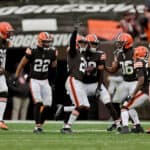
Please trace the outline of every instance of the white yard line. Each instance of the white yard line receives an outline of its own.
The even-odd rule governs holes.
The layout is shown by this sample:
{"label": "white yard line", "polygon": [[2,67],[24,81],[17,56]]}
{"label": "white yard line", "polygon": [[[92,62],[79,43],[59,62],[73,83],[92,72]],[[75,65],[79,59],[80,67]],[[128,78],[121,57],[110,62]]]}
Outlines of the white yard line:
{"label": "white yard line", "polygon": [[[89,132],[91,133],[104,132],[108,132],[105,130],[91,129],[80,129],[82,130],[78,129],[74,129],[73,132],[76,133],[85,133]],[[33,131],[29,129],[11,129],[11,132],[27,132],[31,133]],[[60,130],[44,130],[44,132],[49,133],[60,133]]]}
{"label": "white yard line", "polygon": [[[111,121],[79,121],[75,122],[75,124],[110,124],[113,122]],[[34,124],[34,121],[28,120],[23,121],[17,120],[19,121],[9,120],[4,121],[7,123],[11,123],[14,124],[12,123],[25,124],[23,123],[30,124]],[[63,121],[46,121],[46,123],[51,124],[63,124]],[[141,121],[141,124],[146,125],[150,124],[150,121]]]}

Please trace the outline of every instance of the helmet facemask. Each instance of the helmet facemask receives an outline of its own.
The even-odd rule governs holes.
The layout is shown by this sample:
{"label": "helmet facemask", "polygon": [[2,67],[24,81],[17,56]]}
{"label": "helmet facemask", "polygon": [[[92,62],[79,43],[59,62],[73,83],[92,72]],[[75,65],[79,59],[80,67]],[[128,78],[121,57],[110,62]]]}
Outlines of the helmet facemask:
{"label": "helmet facemask", "polygon": [[85,41],[81,40],[77,42],[79,43],[78,44],[80,53],[81,53],[85,52],[88,46],[88,43]]}
{"label": "helmet facemask", "polygon": [[99,43],[97,42],[89,42],[90,49],[89,50],[90,52],[95,53],[97,50]]}
{"label": "helmet facemask", "polygon": [[42,40],[42,46],[44,50],[49,50],[52,45],[52,41],[50,40]]}
{"label": "helmet facemask", "polygon": [[115,41],[115,48],[118,49],[123,49],[125,44],[123,41]]}

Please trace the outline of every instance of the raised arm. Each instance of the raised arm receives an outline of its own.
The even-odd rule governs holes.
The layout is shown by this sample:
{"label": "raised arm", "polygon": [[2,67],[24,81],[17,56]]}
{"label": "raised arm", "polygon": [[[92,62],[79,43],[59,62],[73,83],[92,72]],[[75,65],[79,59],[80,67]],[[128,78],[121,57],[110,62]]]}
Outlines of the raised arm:
{"label": "raised arm", "polygon": [[70,47],[69,52],[71,56],[74,56],[76,53],[76,41],[77,33],[77,29],[76,27],[72,34],[70,40]]}

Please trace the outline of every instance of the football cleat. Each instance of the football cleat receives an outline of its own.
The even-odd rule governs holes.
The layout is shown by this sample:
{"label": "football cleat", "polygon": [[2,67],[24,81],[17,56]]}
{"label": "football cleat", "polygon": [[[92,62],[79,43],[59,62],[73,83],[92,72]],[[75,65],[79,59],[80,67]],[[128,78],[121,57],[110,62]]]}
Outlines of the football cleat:
{"label": "football cleat", "polygon": [[120,131],[121,134],[126,134],[130,133],[128,126],[123,126]]}
{"label": "football cleat", "polygon": [[144,131],[143,127],[139,124],[137,125],[135,125],[131,130],[132,133],[144,133]]}
{"label": "football cleat", "polygon": [[3,122],[5,121],[0,121],[0,128],[4,130],[8,130],[8,126]]}
{"label": "football cleat", "polygon": [[72,133],[72,129],[70,128],[64,128],[60,129],[60,132],[64,134],[71,134]]}
{"label": "football cleat", "polygon": [[56,113],[55,113],[54,117],[56,121],[58,120],[64,109],[63,105],[62,104],[58,104],[57,107]]}
{"label": "football cleat", "polygon": [[115,123],[114,123],[109,127],[108,126],[107,131],[112,131],[116,129],[117,127]]}
{"label": "football cleat", "polygon": [[121,126],[120,126],[116,128],[118,132],[121,132]]}
{"label": "football cleat", "polygon": [[33,133],[39,134],[43,133],[43,129],[39,127],[35,127],[33,131]]}

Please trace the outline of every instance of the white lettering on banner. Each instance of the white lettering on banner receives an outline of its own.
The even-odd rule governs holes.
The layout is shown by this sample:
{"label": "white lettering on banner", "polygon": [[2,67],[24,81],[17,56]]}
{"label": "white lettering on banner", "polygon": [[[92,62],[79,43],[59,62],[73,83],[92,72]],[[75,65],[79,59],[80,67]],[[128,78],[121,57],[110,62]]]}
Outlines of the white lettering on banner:
{"label": "white lettering on banner", "polygon": [[22,35],[17,35],[19,36],[15,36],[13,37],[12,46],[15,47],[21,47],[23,39],[24,39],[24,36]]}
{"label": "white lettering on banner", "polygon": [[[127,4],[123,3],[115,4],[108,4],[101,3],[97,4],[75,4],[57,5],[42,5],[44,6],[36,5],[27,5],[19,7],[20,6],[2,7],[0,9],[0,16],[5,15],[15,14],[17,15],[30,14],[32,13],[37,14],[44,13],[48,14],[53,13],[64,13],[75,12],[86,13],[103,12],[104,13],[109,12],[114,12],[116,13],[128,11],[132,12],[134,11],[134,7],[133,4]],[[140,5],[142,4],[138,5],[137,6],[137,11],[138,9],[140,13],[143,13],[144,9],[144,5]]]}
{"label": "white lettering on banner", "polygon": [[61,7],[58,8],[58,10],[57,8],[55,12],[59,13],[63,13],[72,12],[72,10],[73,8],[79,6],[76,4],[72,5],[64,5]]}
{"label": "white lettering on banner", "polygon": [[56,46],[67,46],[70,38],[70,34],[68,37],[68,34],[64,34],[60,35],[61,34],[57,34],[55,35],[54,36],[54,40],[53,45]]}
{"label": "white lettering on banner", "polygon": [[27,5],[22,7],[16,11],[15,10],[15,14],[26,14],[34,12],[34,10],[38,9],[40,7],[37,5]]}
{"label": "white lettering on banner", "polygon": [[99,12],[100,10],[100,5],[96,5],[86,4],[81,4],[72,9],[72,12]]}
{"label": "white lettering on banner", "polygon": [[59,5],[45,5],[34,11],[35,14],[44,13],[42,12],[49,13],[53,13],[58,7],[59,9]]}
{"label": "white lettering on banner", "polygon": [[17,9],[19,8],[17,7],[12,7],[14,6],[10,7],[6,7],[0,8],[0,16],[6,15],[10,15],[11,14]]}
{"label": "white lettering on banner", "polygon": [[[37,36],[38,35],[27,34],[25,35],[18,35],[14,36],[12,43],[13,43],[13,47],[17,47],[15,48],[22,47],[34,47],[36,46]],[[54,34],[54,39],[53,46],[67,46],[69,43],[69,41],[71,34],[67,34],[63,33],[65,34],[61,33],[63,34]]]}
{"label": "white lettering on banner", "polygon": [[107,12],[111,11],[114,7],[116,5],[113,4],[111,4],[106,7],[101,8],[100,12]]}
{"label": "white lettering on banner", "polygon": [[119,12],[117,13],[122,12],[131,11],[129,10],[133,9],[133,5],[130,5],[120,4],[112,10],[115,12]]}
{"label": "white lettering on banner", "polygon": [[23,40],[22,45],[24,47],[28,47],[30,44],[32,48],[33,47],[34,47],[36,43],[37,35],[32,36],[34,35],[26,35]]}

